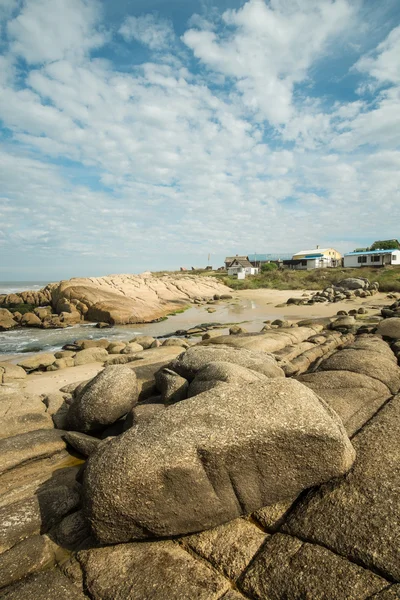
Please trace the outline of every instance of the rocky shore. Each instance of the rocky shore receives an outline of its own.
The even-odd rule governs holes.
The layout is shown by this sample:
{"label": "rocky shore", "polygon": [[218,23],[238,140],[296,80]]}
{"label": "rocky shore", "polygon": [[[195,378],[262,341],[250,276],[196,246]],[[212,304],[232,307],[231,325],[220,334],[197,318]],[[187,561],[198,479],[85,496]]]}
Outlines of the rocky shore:
{"label": "rocky shore", "polygon": [[[185,275],[164,276],[153,276],[150,272],[139,275],[120,275],[81,279],[76,278],[51,284],[39,291],[27,291],[16,294],[0,295],[0,331],[5,331],[20,326],[47,328],[62,328],[79,323],[83,320],[111,325],[150,322],[164,317],[168,314],[177,310],[181,310],[192,304],[200,304],[230,297],[230,289],[218,282],[215,278]],[[17,308],[23,308],[23,315]]]}
{"label": "rocky shore", "polygon": [[[0,447],[0,598],[10,599],[179,600],[293,600],[393,600],[400,597],[399,543],[400,539],[400,449],[400,317],[392,316],[400,307],[399,300],[372,317],[370,325],[356,316],[340,315],[324,321],[266,323],[263,331],[254,334],[233,326],[228,336],[216,330],[203,333],[201,342],[171,337],[162,343],[148,336],[138,336],[125,345],[105,340],[82,340],[57,355],[32,357],[18,366],[5,363],[0,367],[0,409],[2,417]],[[81,381],[83,369],[91,366],[91,377]],[[71,373],[70,382],[61,384],[64,373]],[[43,392],[50,377],[55,387]]]}

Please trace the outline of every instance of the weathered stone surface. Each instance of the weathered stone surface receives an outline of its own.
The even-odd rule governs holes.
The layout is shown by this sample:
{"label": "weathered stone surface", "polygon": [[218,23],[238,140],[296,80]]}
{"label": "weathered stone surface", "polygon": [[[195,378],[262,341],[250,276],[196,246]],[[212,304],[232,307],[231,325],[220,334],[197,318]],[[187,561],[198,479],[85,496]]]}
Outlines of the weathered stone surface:
{"label": "weathered stone surface", "polygon": [[[298,382],[279,378],[260,384],[249,384],[244,388],[233,386],[222,387],[173,405],[149,421],[129,430],[122,436],[101,447],[88,459],[84,488],[86,510],[97,538],[105,542],[119,542],[145,538],[152,535],[165,536],[198,531],[213,527],[260,508],[297,495],[301,490],[346,472],[354,461],[354,452],[337,415],[310,390]],[[118,498],[113,492],[119,489]]]}
{"label": "weathered stone surface", "polygon": [[153,418],[157,413],[165,410],[167,406],[163,403],[159,402],[160,403],[139,404],[135,406],[132,410],[127,416],[125,420],[124,427],[124,431],[125,431],[134,426],[149,420]]}
{"label": "weathered stone surface", "polygon": [[341,371],[345,370],[366,375],[384,383],[392,393],[396,393],[400,388],[400,370],[396,363],[384,356],[380,356],[378,352],[367,350],[363,351],[359,349],[344,349],[334,354],[322,362],[319,369],[328,371],[337,370]]}
{"label": "weathered stone surface", "polygon": [[[306,340],[322,330],[324,326],[315,324],[309,327],[302,327],[283,329],[274,329],[262,334],[248,334],[244,336],[235,336],[225,335],[201,342],[201,345],[213,346],[216,345],[227,345],[232,347],[246,349],[258,352],[275,352],[289,345],[297,344]],[[247,366],[245,363],[243,366]]]}
{"label": "weathered stone surface", "polygon": [[323,371],[302,375],[298,379],[322,398],[332,407],[342,420],[348,435],[353,435],[370,417],[374,415],[377,411],[391,395],[389,388],[378,380],[359,373],[337,370],[339,371]]}
{"label": "weathered stone surface", "polygon": [[23,315],[21,321],[21,325],[29,327],[41,327],[42,323],[41,319],[36,315],[33,313],[28,312]]}
{"label": "weathered stone surface", "polygon": [[143,600],[147,599],[158,600],[218,600],[230,584],[202,562],[193,558],[190,554],[171,541],[136,544],[126,544],[105,548],[85,550],[78,553],[78,559],[82,566],[85,574],[84,578],[86,586],[93,600]]}
{"label": "weathered stone surface", "polygon": [[135,373],[126,366],[117,365],[107,367],[88,383],[74,399],[68,413],[68,428],[77,431],[94,431],[103,429],[116,421],[122,416],[128,413],[137,402],[138,398],[137,382]]}
{"label": "weathered stone surface", "polygon": [[336,552],[388,575],[395,580],[400,580],[400,562],[398,558],[398,550],[400,546],[400,452],[399,448],[400,426],[400,395],[396,395],[352,440],[358,454],[353,470],[341,480],[323,485],[316,493],[311,492],[296,508],[285,526],[289,532],[312,541],[323,544]]}
{"label": "weathered stone surface", "polygon": [[372,598],[375,600],[399,600],[400,598],[400,584],[398,585],[393,585],[379,593]]}
{"label": "weathered stone surface", "polygon": [[18,435],[19,434],[40,429],[51,429],[53,425],[51,418],[46,412],[46,408],[39,396],[33,395],[27,395],[17,390],[9,388],[0,388],[0,439]]}
{"label": "weathered stone surface", "polygon": [[125,346],[121,351],[122,354],[135,354],[143,352],[143,348],[139,343],[133,342],[125,345]]}
{"label": "weathered stone surface", "polygon": [[276,532],[283,523],[296,498],[267,506],[266,506],[254,512],[251,516],[254,520],[261,524],[264,529],[269,532]]}
{"label": "weathered stone surface", "polygon": [[16,365],[10,363],[0,362],[0,368],[2,371],[2,378],[0,375],[0,383],[6,384],[9,383],[26,378],[26,373],[24,369]]}
{"label": "weathered stone surface", "polygon": [[189,385],[187,380],[168,368],[163,368],[155,374],[155,380],[157,388],[161,394],[163,403],[172,404],[178,402],[187,398]]}
{"label": "weathered stone surface", "polygon": [[189,387],[188,397],[192,397],[209,390],[217,386],[221,383],[246,385],[248,383],[261,382],[269,380],[267,376],[240,365],[222,361],[216,361],[207,364],[198,372]]}
{"label": "weathered stone surface", "polygon": [[189,344],[187,340],[185,339],[173,337],[172,338],[168,338],[166,339],[162,342],[162,346],[166,347],[171,346],[180,346],[183,348],[188,348]]}
{"label": "weathered stone surface", "polygon": [[56,358],[55,358],[54,354],[48,353],[41,353],[43,354],[38,354],[34,356],[23,360],[18,363],[18,366],[22,367],[28,372],[40,369],[44,369],[51,365],[55,362]]}
{"label": "weathered stone surface", "polygon": [[108,357],[108,352],[104,348],[100,348],[94,347],[96,348],[89,348],[85,350],[78,352],[74,358],[75,366],[83,365],[94,362],[104,362]]}
{"label": "weathered stone surface", "polygon": [[269,539],[261,552],[249,568],[239,586],[246,593],[258,600],[302,600],[306,598],[318,600],[366,600],[387,586],[388,582],[384,579],[320,546],[304,543],[298,539],[280,534],[275,534]]}
{"label": "weathered stone surface", "polygon": [[98,447],[103,441],[93,436],[90,436],[80,432],[72,432],[64,432],[64,439],[76,450],[82,455],[87,457],[91,455]]}
{"label": "weathered stone surface", "polygon": [[282,369],[278,366],[274,357],[262,352],[254,352],[250,350],[233,348],[229,346],[202,346],[198,345],[190,348],[170,363],[169,368],[191,382],[198,372],[210,362],[226,362],[248,368],[252,370],[270,377],[285,377]]}
{"label": "weathered stone surface", "polygon": [[258,527],[243,519],[239,518],[220,526],[182,539],[183,544],[188,547],[207,560],[218,570],[219,570],[231,580],[236,580],[241,575],[266,539],[268,535],[261,531]]}
{"label": "weathered stone surface", "polygon": [[394,339],[400,339],[400,318],[395,317],[393,318],[385,319],[378,325],[377,332],[380,335]]}
{"label": "weathered stone surface", "polygon": [[[107,352],[110,354],[120,354],[121,352],[128,345],[124,342],[113,342],[108,345]],[[139,349],[142,350],[142,348]]]}
{"label": "weathered stone surface", "polygon": [[136,336],[128,342],[131,343],[135,342],[138,343],[145,350],[151,348],[155,340],[155,338],[151,336],[139,335],[137,336]]}
{"label": "weathered stone surface", "polygon": [[77,483],[75,487],[61,485],[38,491],[35,495],[19,502],[7,505],[0,509],[0,553],[10,548],[23,539],[37,534],[46,532],[63,518],[69,512],[78,506],[80,501],[80,496]]}
{"label": "weathered stone surface", "polygon": [[18,324],[17,320],[13,317],[12,313],[6,309],[0,309],[0,331],[7,331],[12,328],[17,326]]}
{"label": "weathered stone surface", "polygon": [[82,340],[76,340],[75,345],[82,350],[92,348],[99,348],[108,349],[109,346],[113,344],[106,339],[100,339],[96,340],[92,339],[80,339]]}
{"label": "weathered stone surface", "polygon": [[76,548],[85,540],[90,537],[90,531],[88,523],[82,511],[80,510],[68,515],[58,524],[53,532],[53,534],[57,542],[61,547],[71,550]]}
{"label": "weathered stone surface", "polygon": [[0,474],[27,461],[47,457],[63,450],[66,446],[61,431],[53,429],[32,431],[4,439],[0,441]]}
{"label": "weathered stone surface", "polygon": [[363,290],[368,288],[369,286],[369,280],[365,278],[346,278],[337,283],[337,287],[346,288],[344,289],[350,290],[354,290],[359,289]]}
{"label": "weathered stone surface", "polygon": [[16,545],[12,548],[0,555],[0,588],[7,586],[33,573],[40,571],[53,565],[54,563],[54,552],[53,547],[49,539],[45,536],[35,535],[24,540]]}
{"label": "weathered stone surface", "polygon": [[12,586],[7,587],[3,592],[2,599],[7,600],[83,600],[87,598],[73,583],[58,570],[52,570],[40,574],[34,575]]}

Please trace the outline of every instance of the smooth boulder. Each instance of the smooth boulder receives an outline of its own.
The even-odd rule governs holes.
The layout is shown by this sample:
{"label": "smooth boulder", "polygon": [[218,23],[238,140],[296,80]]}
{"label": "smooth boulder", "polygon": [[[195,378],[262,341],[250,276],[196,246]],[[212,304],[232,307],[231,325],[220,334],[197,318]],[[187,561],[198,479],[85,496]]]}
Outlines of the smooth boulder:
{"label": "smooth boulder", "polygon": [[138,390],[136,374],[126,366],[120,365],[114,366],[108,366],[87,384],[83,388],[75,397],[70,407],[67,417],[67,424],[69,429],[82,432],[99,431],[110,425],[129,412],[138,401]]}
{"label": "smooth boulder", "polygon": [[349,470],[355,458],[354,450],[337,415],[310,390],[298,382],[279,378],[263,383],[248,384],[245,388],[237,386],[223,386],[176,404],[101,447],[89,459],[85,470],[84,489],[84,506],[94,534],[101,542],[114,543],[159,536],[169,536],[209,529],[262,507],[297,495],[304,489],[343,474]]}
{"label": "smooth boulder", "polygon": [[208,364],[201,369],[196,375],[194,379],[191,383],[189,389],[188,397],[192,397],[209,390],[222,384],[245,384],[269,380],[265,375],[239,365],[221,361],[216,361]]}
{"label": "smooth boulder", "polygon": [[379,324],[377,329],[377,333],[385,337],[388,337],[394,339],[400,339],[400,318],[396,317],[386,319]]}
{"label": "smooth boulder", "polygon": [[210,362],[222,361],[248,368],[252,370],[272,378],[280,377],[284,377],[284,371],[278,366],[274,357],[263,352],[257,352],[241,348],[236,348],[223,345],[211,346],[195,346],[190,348],[170,363],[169,368],[191,382],[198,372]]}

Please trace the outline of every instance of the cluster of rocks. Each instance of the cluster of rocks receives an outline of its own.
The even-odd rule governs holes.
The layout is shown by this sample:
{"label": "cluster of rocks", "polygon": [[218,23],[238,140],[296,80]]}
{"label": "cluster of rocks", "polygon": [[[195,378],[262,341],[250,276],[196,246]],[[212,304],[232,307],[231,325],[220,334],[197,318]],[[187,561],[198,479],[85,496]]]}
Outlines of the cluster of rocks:
{"label": "cluster of rocks", "polygon": [[328,302],[339,302],[357,297],[365,298],[376,294],[379,290],[379,282],[374,282],[370,283],[368,279],[364,278],[348,278],[339,282],[338,284],[329,286],[322,291],[310,295],[306,294],[300,298],[289,298],[286,304],[292,304],[301,305]]}
{"label": "cluster of rocks", "polygon": [[400,369],[391,347],[400,344],[400,317],[382,320],[374,334],[357,334],[328,329],[317,323],[295,327],[278,327],[255,334],[236,332],[232,335],[211,336],[195,346],[150,347],[142,352],[149,358],[122,365],[109,365],[92,380],[67,386],[47,397],[29,396],[9,383],[0,387],[0,409],[5,425],[0,432],[0,597],[10,600],[30,598],[63,599],[202,600],[276,599],[389,600],[400,598],[400,575],[398,552],[400,539],[399,464],[400,404]]}
{"label": "cluster of rocks", "polygon": [[[0,324],[0,331],[19,326],[58,328],[78,323],[82,320],[98,322],[103,326],[108,325],[154,322],[177,310],[182,310],[191,304],[215,303],[221,300],[231,299],[230,289],[214,278],[183,275],[157,277],[148,272],[141,275],[119,275],[96,278],[76,278],[66,281],[50,284],[38,292],[24,292],[16,294],[0,295]],[[36,308],[31,312],[23,314],[8,309],[20,305],[30,305]]]}
{"label": "cluster of rocks", "polygon": [[97,362],[106,366],[120,364],[124,364],[144,359],[144,350],[162,347],[178,347],[187,348],[195,342],[186,339],[176,338],[169,338],[161,341],[150,336],[136,336],[128,342],[103,339],[83,339],[64,346],[62,350],[52,353],[43,353],[28,357],[19,361],[17,366],[6,363],[0,363],[0,368],[7,369],[11,374],[11,369],[16,369],[14,379],[22,378],[27,373],[58,370]]}

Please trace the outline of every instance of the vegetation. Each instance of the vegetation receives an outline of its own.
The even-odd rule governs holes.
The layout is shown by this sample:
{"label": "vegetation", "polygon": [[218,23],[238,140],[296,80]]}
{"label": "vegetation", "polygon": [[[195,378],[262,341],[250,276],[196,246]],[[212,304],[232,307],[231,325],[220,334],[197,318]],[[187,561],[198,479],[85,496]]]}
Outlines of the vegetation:
{"label": "vegetation", "polygon": [[377,250],[381,249],[385,250],[396,249],[400,249],[400,245],[398,241],[395,239],[390,240],[378,241],[377,241],[373,243],[369,249],[370,250]]}
{"label": "vegetation", "polygon": [[261,272],[264,273],[277,270],[278,268],[277,264],[273,263],[266,263],[261,266]]}
{"label": "vegetation", "polygon": [[386,292],[400,292],[400,267],[387,267],[383,268],[365,267],[351,269],[345,268],[316,269],[309,271],[299,271],[287,269],[263,272],[257,275],[248,277],[244,280],[239,280],[233,277],[226,276],[226,273],[215,272],[211,274],[221,280],[221,282],[236,290],[266,288],[285,290],[296,289],[322,290],[330,285],[338,283],[341,279],[352,277],[362,277],[367,278],[371,281],[378,281],[381,291]]}
{"label": "vegetation", "polygon": [[23,315],[29,312],[33,312],[36,307],[36,305],[22,303],[20,304],[2,304],[0,307],[8,310],[12,313],[18,312]]}

